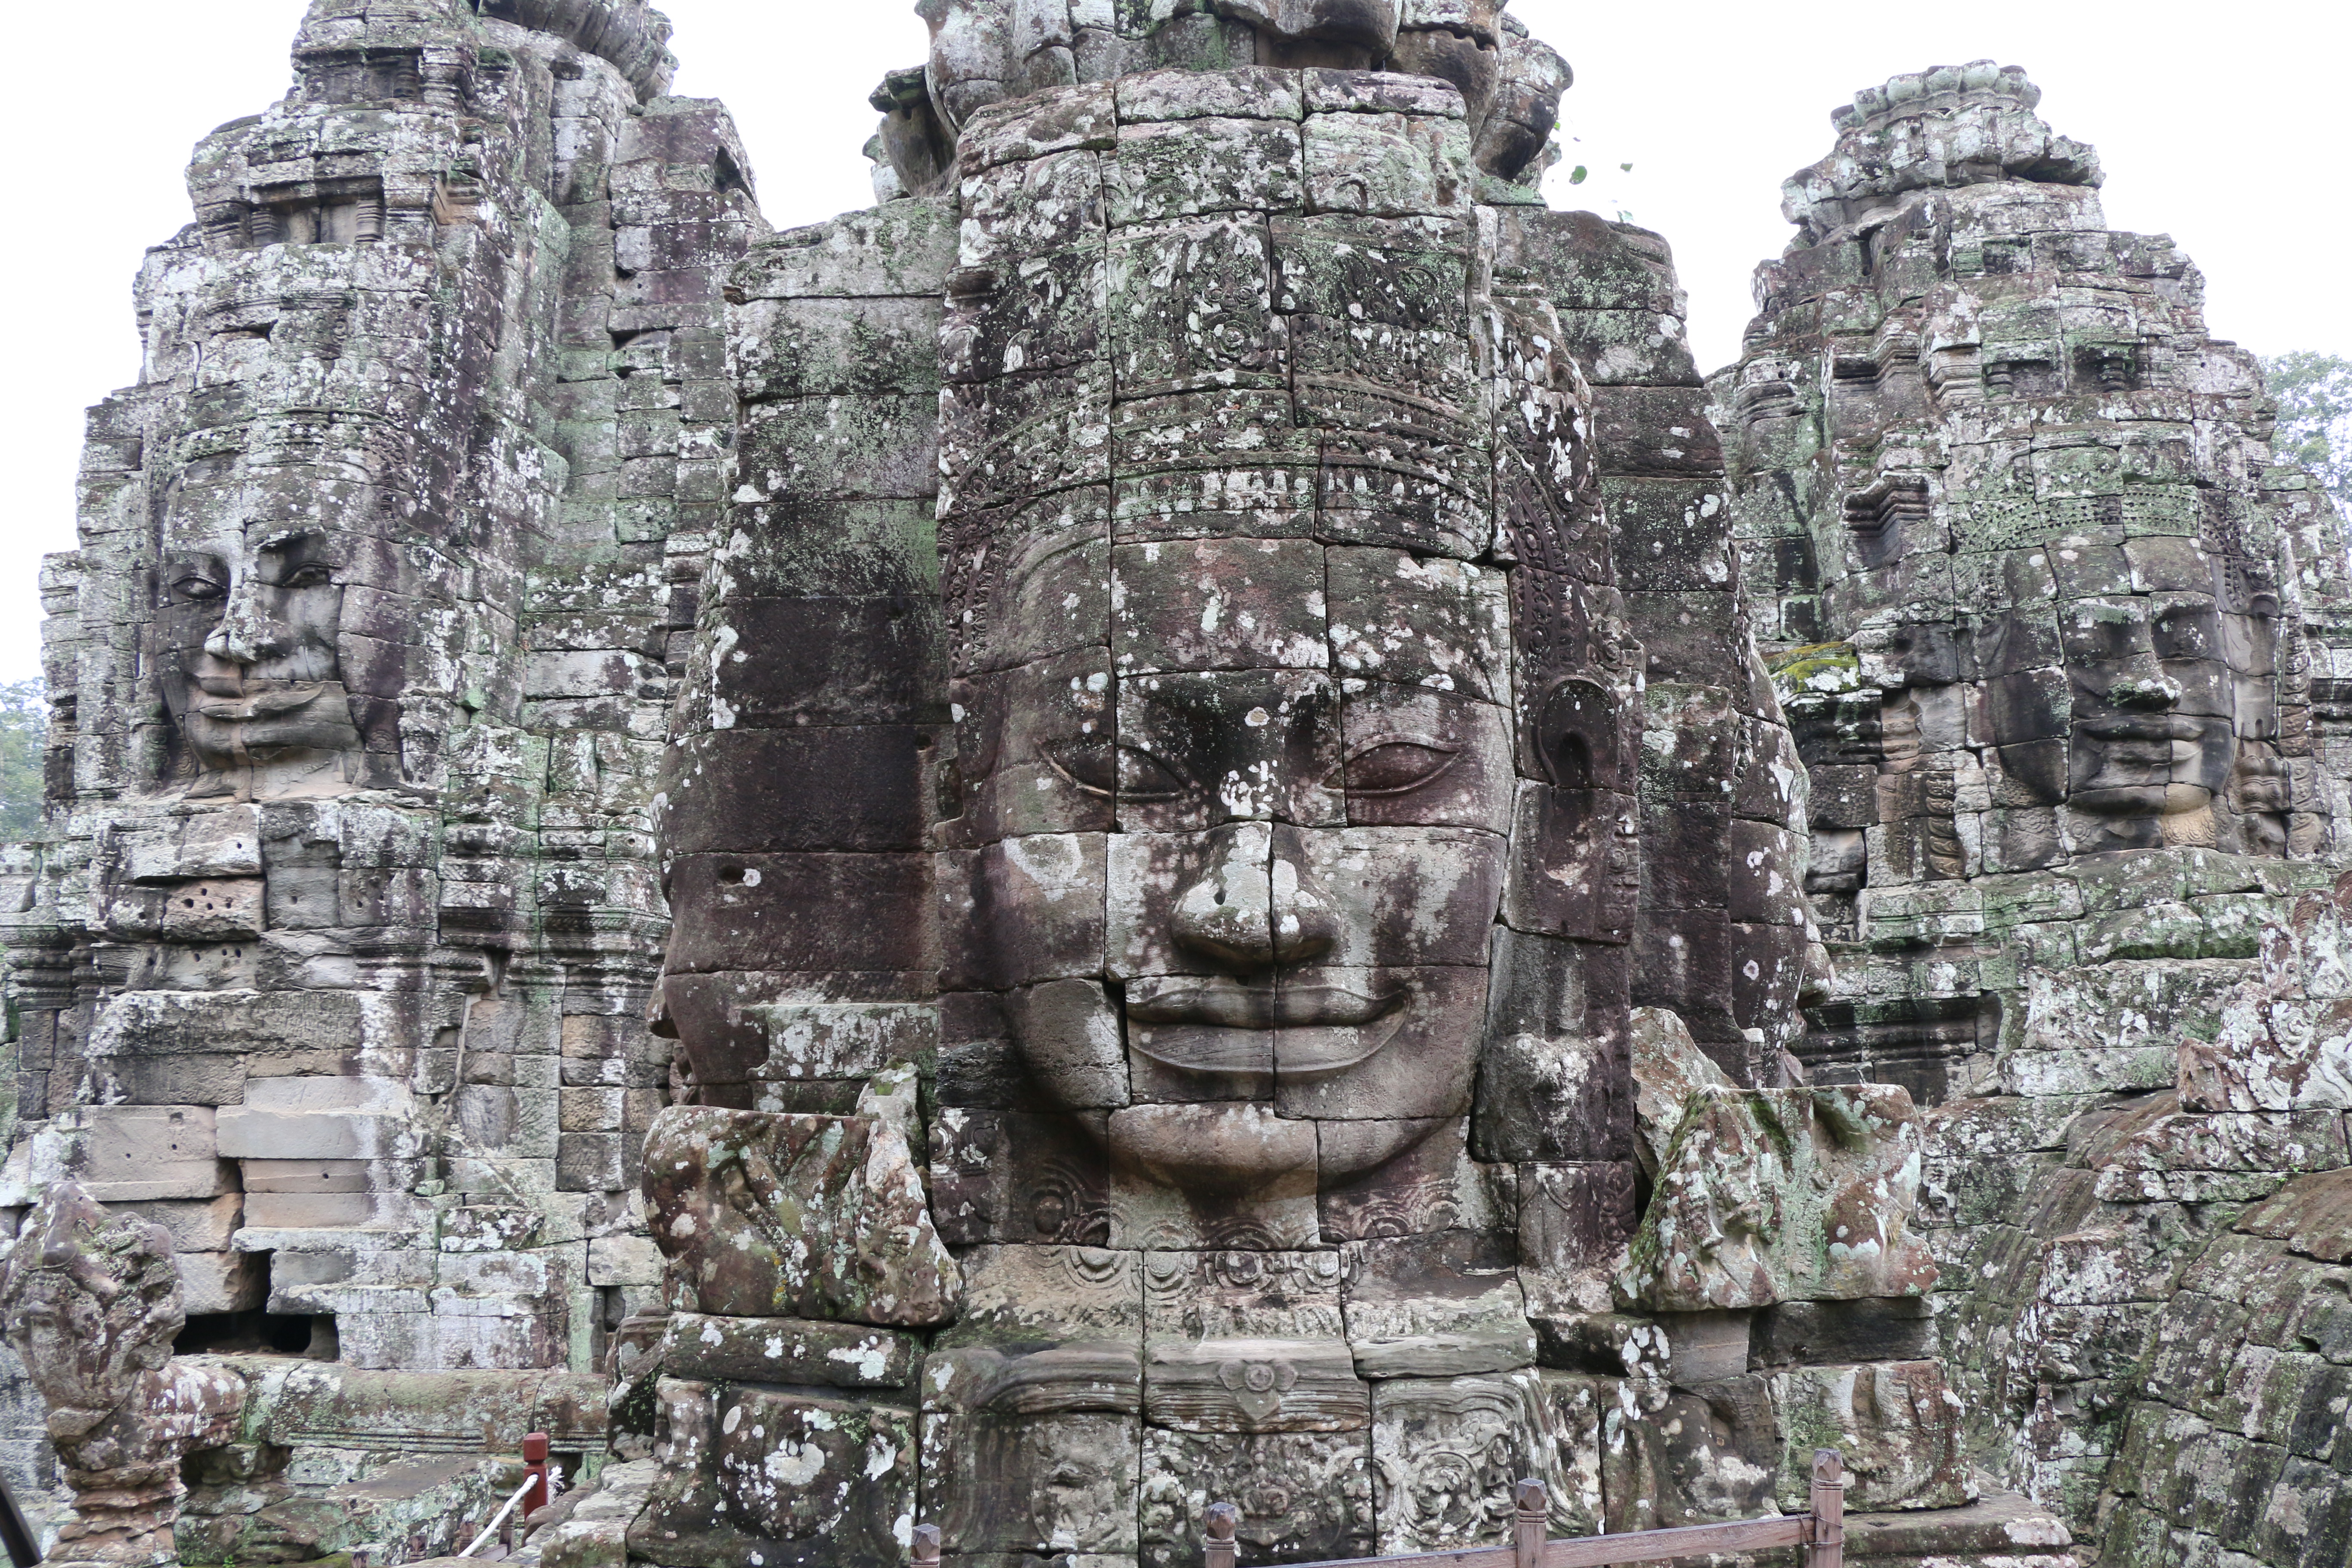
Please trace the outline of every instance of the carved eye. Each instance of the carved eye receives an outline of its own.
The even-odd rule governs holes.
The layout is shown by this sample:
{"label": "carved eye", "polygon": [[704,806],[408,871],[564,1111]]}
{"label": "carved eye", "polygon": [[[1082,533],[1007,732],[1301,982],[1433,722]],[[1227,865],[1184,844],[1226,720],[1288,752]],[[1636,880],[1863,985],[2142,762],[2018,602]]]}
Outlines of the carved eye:
{"label": "carved eye", "polygon": [[1168,800],[1189,787],[1187,779],[1171,765],[1140,748],[1097,738],[1048,747],[1047,755],[1054,767],[1083,792],[1108,798],[1117,795],[1131,801]]}
{"label": "carved eye", "polygon": [[281,580],[281,586],[286,588],[303,589],[330,585],[332,581],[331,573],[326,565],[313,563],[295,567]]}
{"label": "carved eye", "polygon": [[1118,770],[1115,745],[1105,738],[1092,738],[1066,742],[1046,747],[1047,761],[1073,784],[1082,792],[1108,798],[1114,795],[1117,789]]}
{"label": "carved eye", "polygon": [[1416,741],[1395,740],[1375,742],[1358,751],[1345,763],[1345,784],[1349,793],[1361,796],[1398,795],[1422,787],[1446,772],[1459,758],[1460,750]]}
{"label": "carved eye", "polygon": [[196,603],[215,601],[226,596],[226,587],[205,577],[190,575],[179,579],[172,584],[172,593],[174,598],[182,601]]}
{"label": "carved eye", "polygon": [[1122,743],[1117,750],[1118,789],[1121,798],[1132,802],[1151,802],[1170,799],[1186,791],[1191,782],[1172,764],[1139,747]]}
{"label": "carved eye", "polygon": [[1052,764],[1081,790],[1104,796],[1121,795],[1131,800],[1166,799],[1188,788],[1190,782],[1177,768],[1142,748],[1101,739],[1087,739],[1047,748],[1047,756]]}

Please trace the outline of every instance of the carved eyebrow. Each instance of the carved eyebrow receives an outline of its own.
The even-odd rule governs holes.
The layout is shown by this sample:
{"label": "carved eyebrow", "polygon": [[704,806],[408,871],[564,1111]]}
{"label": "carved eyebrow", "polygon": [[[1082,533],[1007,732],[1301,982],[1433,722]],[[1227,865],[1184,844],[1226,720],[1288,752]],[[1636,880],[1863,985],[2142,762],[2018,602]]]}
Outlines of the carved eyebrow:
{"label": "carved eyebrow", "polygon": [[1381,732],[1348,751],[1345,760],[1351,761],[1384,746],[1399,744],[1409,744],[1448,754],[1459,754],[1465,748],[1462,744],[1417,731]]}
{"label": "carved eyebrow", "polygon": [[299,555],[323,548],[327,542],[323,535],[307,529],[276,535],[262,542],[257,548],[260,553],[278,555]]}

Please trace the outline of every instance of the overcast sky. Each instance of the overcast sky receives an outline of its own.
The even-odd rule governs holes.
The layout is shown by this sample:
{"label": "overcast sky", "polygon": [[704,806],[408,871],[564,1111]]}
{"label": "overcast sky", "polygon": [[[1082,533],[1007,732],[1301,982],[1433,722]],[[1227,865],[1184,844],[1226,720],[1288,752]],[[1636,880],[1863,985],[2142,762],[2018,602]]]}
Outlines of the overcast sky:
{"label": "overcast sky", "polygon": [[[1571,158],[1596,172],[1580,189],[1555,175],[1553,204],[1626,213],[1675,244],[1703,366],[1730,359],[1750,310],[1748,274],[1786,243],[1779,182],[1829,150],[1829,110],[1895,73],[1983,58],[2023,66],[2044,89],[2043,117],[2103,153],[2113,226],[2174,235],[2208,275],[2213,331],[2266,354],[2301,348],[2352,354],[2352,205],[2343,195],[2348,135],[2340,79],[2352,52],[2352,7],[2340,0],[2242,0],[2223,7],[2142,0],[1973,0],[1937,6],[1848,0],[1605,6],[1562,0],[1515,0],[1513,11],[1571,60],[1578,79],[1565,107]],[[13,26],[19,59],[39,62],[13,89],[20,182],[0,253],[0,282],[25,358],[0,389],[0,460],[15,477],[0,536],[0,680],[38,673],[37,559],[73,545],[72,488],[82,409],[138,374],[128,286],[142,251],[189,221],[183,168],[194,140],[220,122],[261,110],[286,89],[288,48],[303,0],[113,0],[110,5],[32,6]],[[862,147],[876,120],[865,98],[887,69],[921,61],[926,36],[909,0],[670,0],[684,93],[724,98],[744,129],[766,214],[782,227],[871,201]]]}

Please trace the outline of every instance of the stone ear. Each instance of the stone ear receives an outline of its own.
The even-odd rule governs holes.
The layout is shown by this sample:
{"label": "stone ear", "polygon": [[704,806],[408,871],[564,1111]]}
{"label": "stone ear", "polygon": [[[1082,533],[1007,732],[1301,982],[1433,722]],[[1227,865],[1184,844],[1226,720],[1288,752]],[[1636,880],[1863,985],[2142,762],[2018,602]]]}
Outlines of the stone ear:
{"label": "stone ear", "polygon": [[1611,788],[1618,772],[1617,703],[1606,689],[1589,680],[1571,679],[1558,682],[1545,697],[1538,711],[1535,741],[1538,757],[1550,784],[1566,789]]}

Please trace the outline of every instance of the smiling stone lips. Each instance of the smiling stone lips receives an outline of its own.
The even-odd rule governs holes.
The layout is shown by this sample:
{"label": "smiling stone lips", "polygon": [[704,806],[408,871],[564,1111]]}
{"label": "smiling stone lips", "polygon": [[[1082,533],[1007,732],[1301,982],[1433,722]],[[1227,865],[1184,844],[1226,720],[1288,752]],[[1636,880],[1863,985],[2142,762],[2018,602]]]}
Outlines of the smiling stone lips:
{"label": "smiling stone lips", "polygon": [[1329,984],[1245,984],[1186,979],[1154,984],[1139,984],[1130,990],[1125,1011],[1130,1022],[1140,1026],[1135,1049],[1160,1065],[1202,1075],[1273,1072],[1278,1079],[1297,1081],[1329,1077],[1370,1059],[1396,1037],[1410,988],[1399,987],[1376,996]]}

